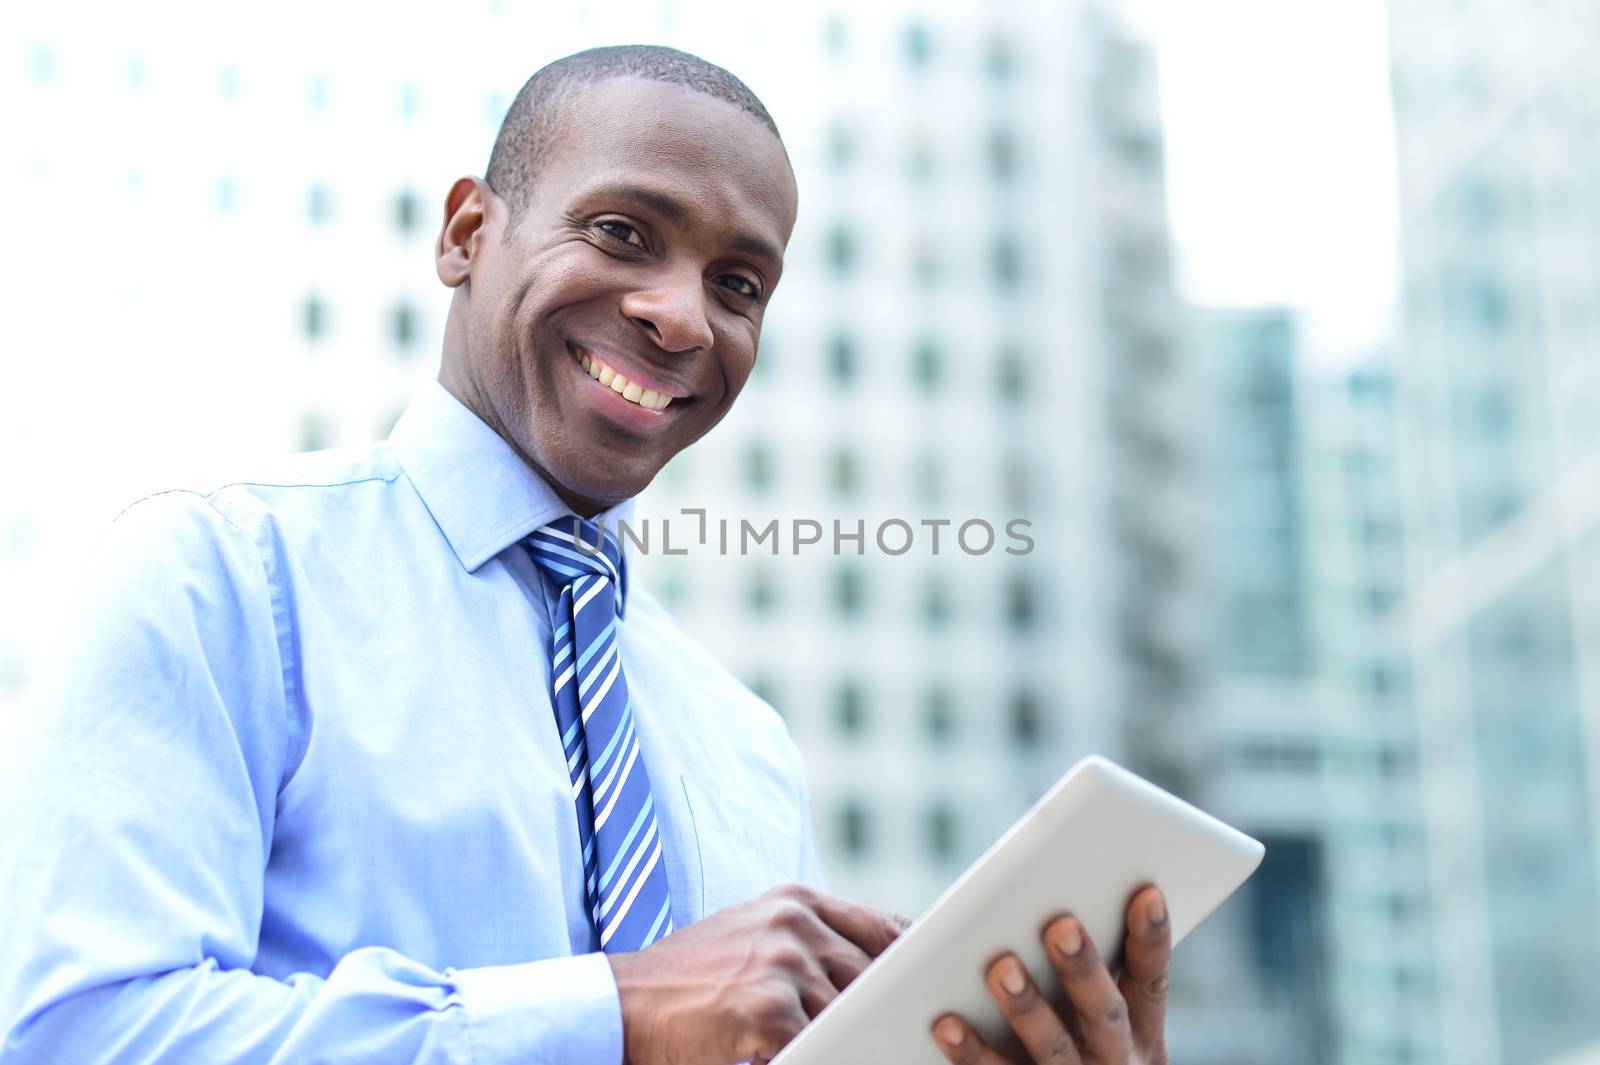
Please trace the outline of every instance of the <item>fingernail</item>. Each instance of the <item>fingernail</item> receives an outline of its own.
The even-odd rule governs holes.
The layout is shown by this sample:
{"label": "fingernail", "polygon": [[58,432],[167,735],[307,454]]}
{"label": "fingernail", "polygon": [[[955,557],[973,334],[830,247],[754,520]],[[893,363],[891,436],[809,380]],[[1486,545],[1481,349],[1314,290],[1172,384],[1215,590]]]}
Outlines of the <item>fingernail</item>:
{"label": "fingernail", "polygon": [[1064,955],[1070,956],[1078,954],[1082,947],[1082,933],[1076,921],[1068,921],[1065,930],[1059,934],[1056,941],[1057,950]]}
{"label": "fingernail", "polygon": [[1167,915],[1163,900],[1159,894],[1147,910],[1149,925],[1158,926],[1165,922]]}
{"label": "fingernail", "polygon": [[1015,960],[1010,960],[1003,965],[1000,982],[1003,988],[1011,995],[1021,995],[1026,987],[1025,977],[1020,963]]}
{"label": "fingernail", "polygon": [[908,916],[901,914],[894,914],[893,918],[899,932],[903,932],[911,926],[913,920]]}
{"label": "fingernail", "polygon": [[941,1041],[951,1046],[959,1046],[965,1039],[965,1029],[953,1018],[946,1017],[936,1025],[936,1034]]}

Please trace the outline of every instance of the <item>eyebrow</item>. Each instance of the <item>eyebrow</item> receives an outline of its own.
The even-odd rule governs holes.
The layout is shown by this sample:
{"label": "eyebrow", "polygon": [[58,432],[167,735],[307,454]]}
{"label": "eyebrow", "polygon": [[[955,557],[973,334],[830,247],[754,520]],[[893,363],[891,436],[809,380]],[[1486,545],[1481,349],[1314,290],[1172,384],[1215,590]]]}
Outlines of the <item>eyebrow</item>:
{"label": "eyebrow", "polygon": [[[642,204],[675,225],[685,225],[689,219],[689,209],[680,201],[667,193],[645,186],[628,183],[605,184],[587,191],[587,196],[607,196],[630,199]],[[781,265],[783,260],[782,250],[770,241],[750,233],[737,233],[730,239],[729,246],[734,250],[769,260],[773,265]]]}

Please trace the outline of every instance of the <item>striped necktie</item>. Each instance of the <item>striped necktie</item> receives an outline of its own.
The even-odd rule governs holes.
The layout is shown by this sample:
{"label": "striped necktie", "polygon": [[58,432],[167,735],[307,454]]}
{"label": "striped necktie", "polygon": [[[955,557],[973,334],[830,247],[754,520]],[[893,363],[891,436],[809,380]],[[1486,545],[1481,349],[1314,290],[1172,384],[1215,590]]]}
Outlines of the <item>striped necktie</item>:
{"label": "striped necktie", "polygon": [[552,702],[570,776],[580,834],[589,907],[604,952],[637,951],[673,931],[666,873],[650,784],[640,753],[620,651],[618,624],[624,613],[627,565],[612,533],[572,513],[535,531],[526,542],[531,555],[559,596],[553,619]]}

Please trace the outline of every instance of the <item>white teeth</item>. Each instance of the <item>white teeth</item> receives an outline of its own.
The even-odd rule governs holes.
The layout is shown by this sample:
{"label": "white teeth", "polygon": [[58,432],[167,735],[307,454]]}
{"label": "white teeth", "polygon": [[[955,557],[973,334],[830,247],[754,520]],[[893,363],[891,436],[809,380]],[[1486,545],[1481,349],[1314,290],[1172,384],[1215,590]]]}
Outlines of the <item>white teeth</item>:
{"label": "white teeth", "polygon": [[585,352],[579,361],[589,375],[630,401],[651,410],[661,410],[670,405],[672,397],[629,381],[604,363]]}

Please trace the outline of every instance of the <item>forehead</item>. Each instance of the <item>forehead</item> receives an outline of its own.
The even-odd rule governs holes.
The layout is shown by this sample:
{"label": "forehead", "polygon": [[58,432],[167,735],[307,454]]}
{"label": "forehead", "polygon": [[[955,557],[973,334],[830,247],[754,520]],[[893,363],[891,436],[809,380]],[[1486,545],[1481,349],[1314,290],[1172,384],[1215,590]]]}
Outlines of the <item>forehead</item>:
{"label": "forehead", "polygon": [[608,79],[582,88],[568,107],[535,188],[545,188],[567,203],[610,190],[641,187],[677,201],[687,209],[682,224],[759,231],[781,249],[786,244],[795,220],[796,196],[793,174],[778,138],[758,118],[727,102],[678,85],[629,77]]}

